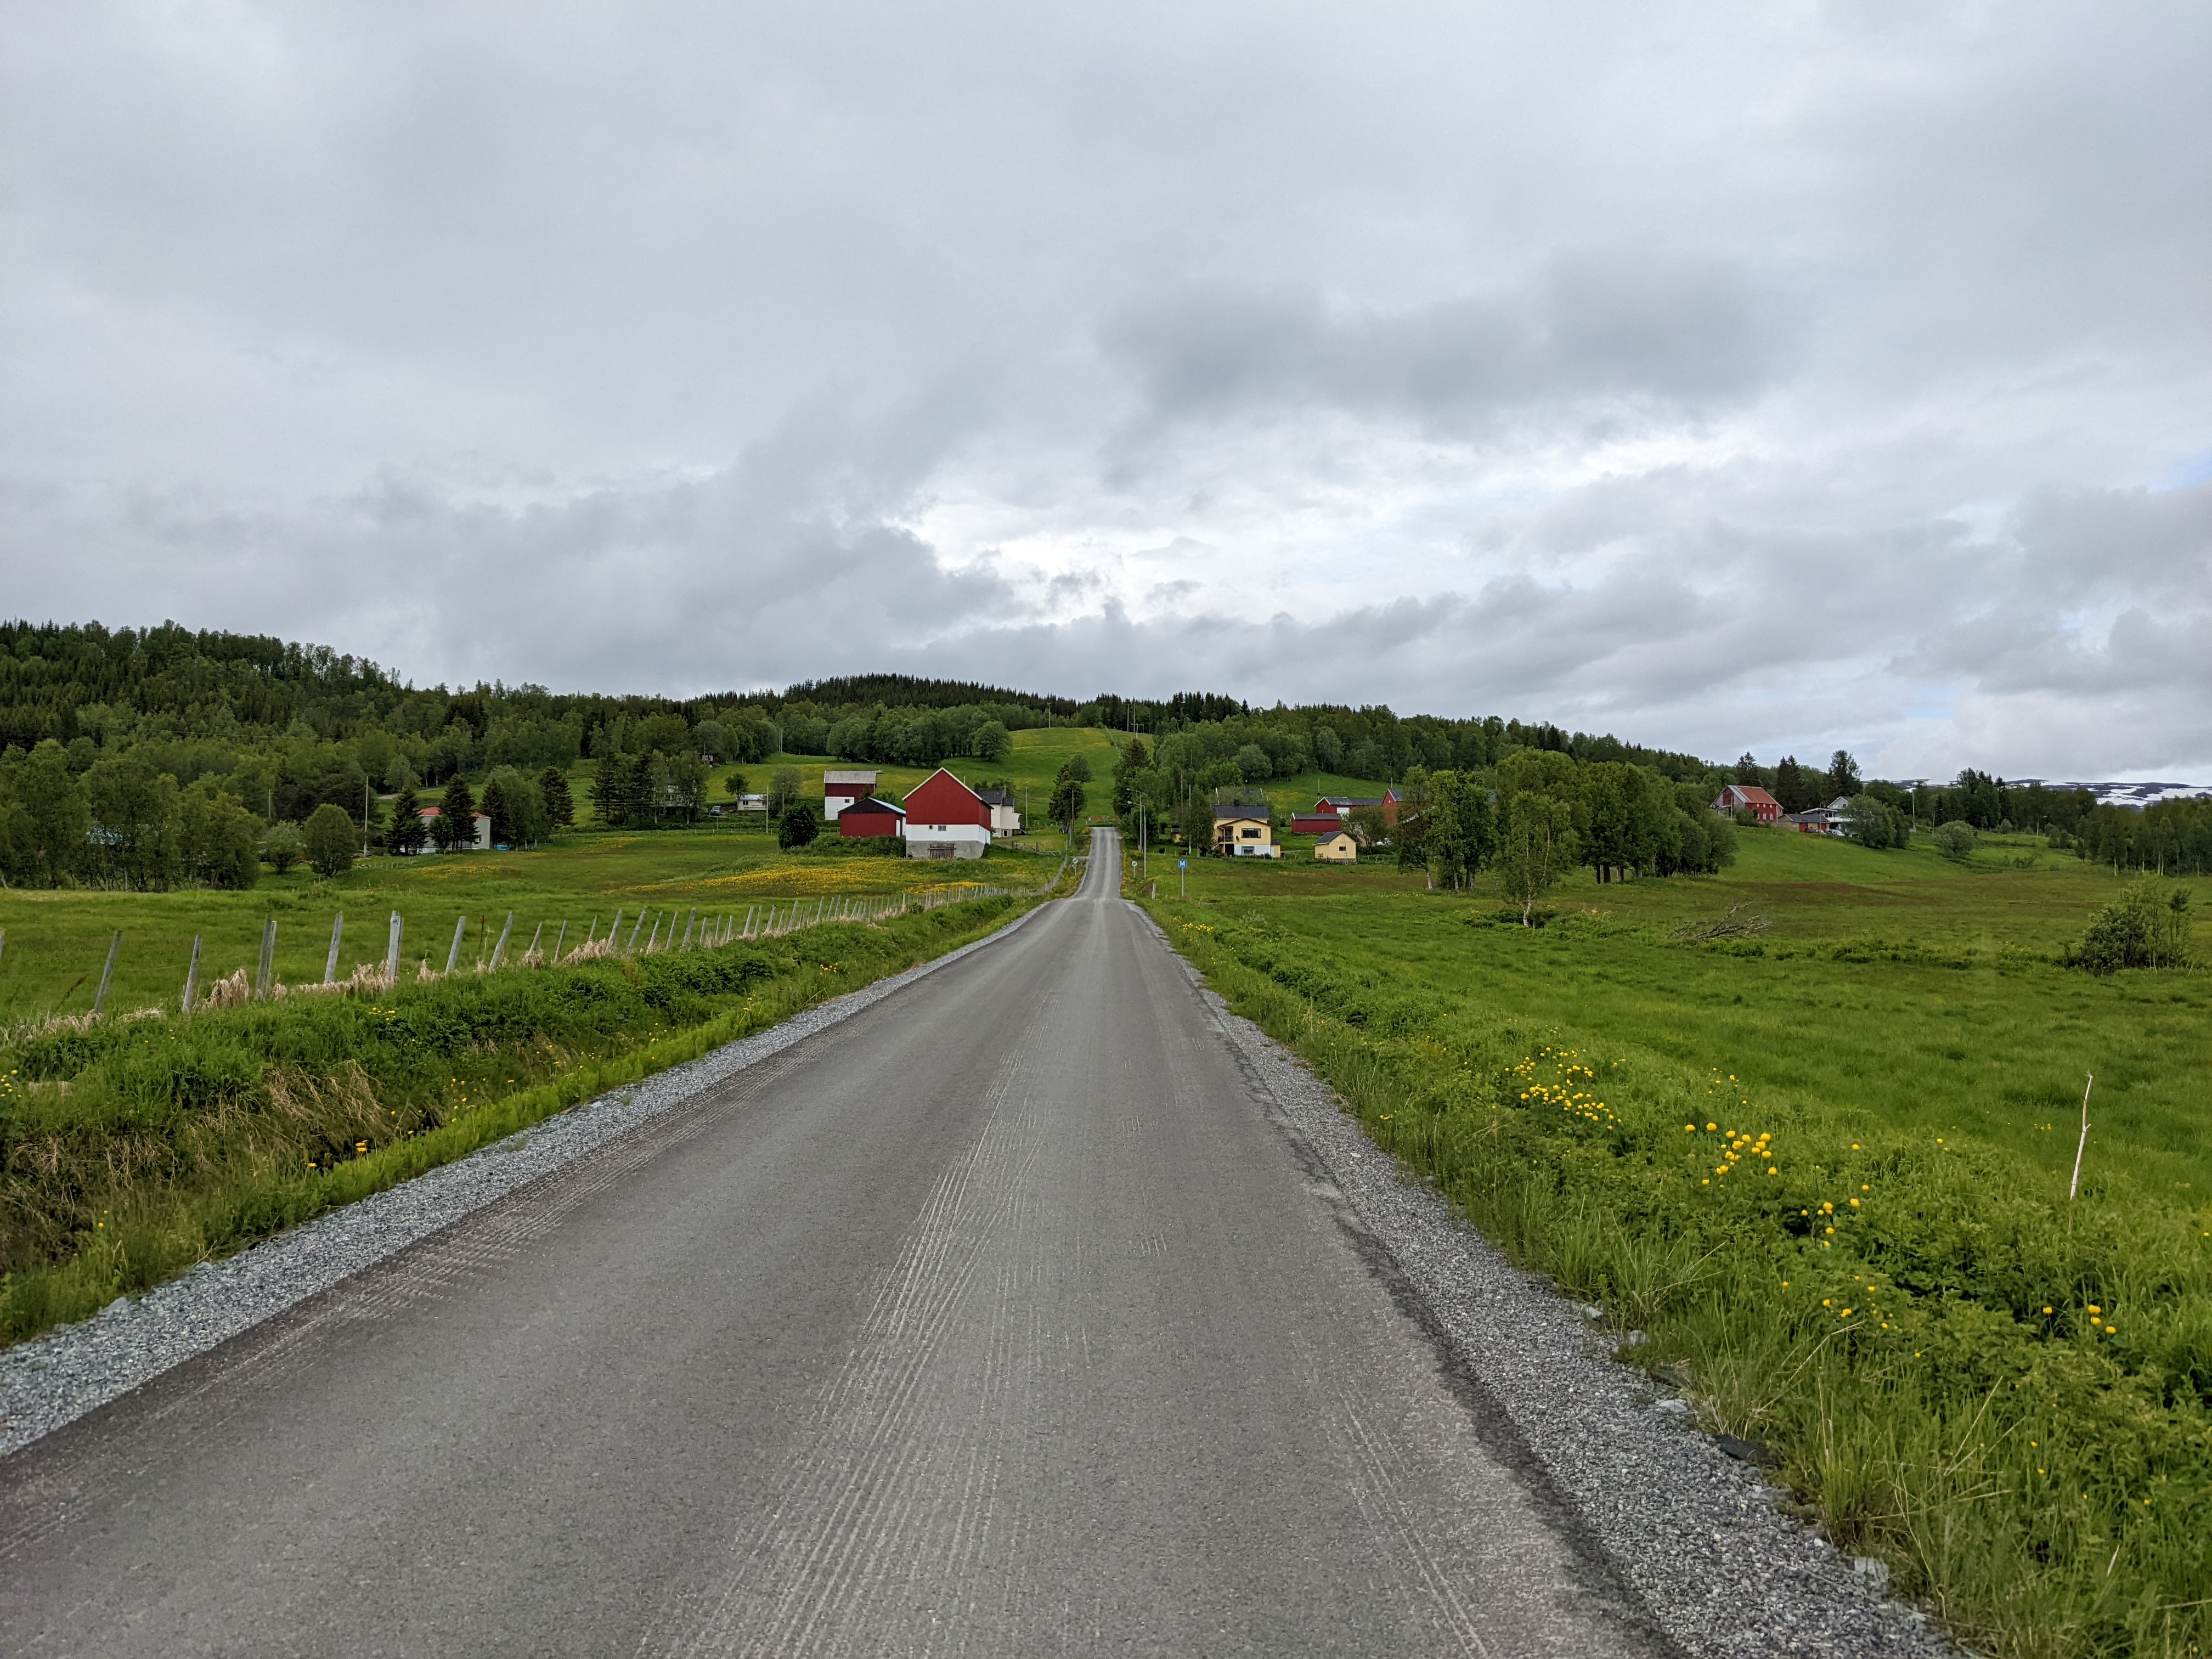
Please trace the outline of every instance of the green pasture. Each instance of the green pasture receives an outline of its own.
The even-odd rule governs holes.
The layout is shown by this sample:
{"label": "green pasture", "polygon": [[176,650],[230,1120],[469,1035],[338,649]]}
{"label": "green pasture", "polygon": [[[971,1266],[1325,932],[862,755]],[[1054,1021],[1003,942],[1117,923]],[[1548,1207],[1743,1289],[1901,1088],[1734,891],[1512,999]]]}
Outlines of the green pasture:
{"label": "green pasture", "polygon": [[[1748,1092],[1811,1101],[1877,1123],[1966,1134],[2019,1152],[2062,1182],[2071,1170],[2086,1078],[2093,1073],[2097,1170],[2166,1193],[2212,1193],[2212,975],[2125,974],[2102,980],[2061,968],[2055,958],[2123,884],[2112,874],[2021,838],[1988,837],[1966,867],[1948,863],[1924,848],[1873,853],[1840,841],[1769,830],[1743,832],[1739,862],[1718,877],[1599,884],[1579,871],[1552,895],[1550,924],[1535,933],[1502,922],[1494,897],[1427,892],[1424,877],[1376,860],[1346,868],[1313,861],[1310,838],[1290,837],[1281,861],[1193,860],[1190,891],[1194,904],[1255,907],[1275,923],[1381,982],[1510,1009],[1527,1021],[1622,1042],[1736,1078]],[[1668,934],[1739,906],[1771,926],[1748,941],[1686,945]],[[1164,900],[1175,894],[1173,862],[1153,859],[1151,872]]]}
{"label": "green pasture", "polygon": [[456,924],[466,918],[463,965],[489,951],[509,911],[515,916],[510,953],[520,956],[542,922],[548,948],[566,922],[572,948],[594,927],[603,934],[621,910],[626,935],[639,911],[674,913],[680,928],[690,911],[743,920],[750,908],[789,899],[893,895],[962,881],[1019,886],[1045,880],[1058,858],[1000,847],[982,861],[947,864],[888,857],[828,836],[808,848],[785,854],[756,828],[720,823],[678,830],[572,835],[541,850],[372,858],[340,878],[325,882],[301,866],[240,893],[189,889],[163,893],[11,890],[0,892],[0,1024],[89,1011],[114,932],[124,934],[107,1006],[110,1012],[178,1004],[195,933],[203,937],[200,985],[257,963],[264,920],[276,919],[276,976],[288,985],[322,979],[334,918],[344,915],[339,978],[362,962],[382,963],[392,911],[404,917],[403,963],[444,969]]}
{"label": "green pasture", "polygon": [[[2087,975],[2057,962],[2120,881],[2022,839],[1990,836],[1964,868],[1918,848],[1885,854],[1779,830],[1751,830],[1723,875],[1600,885],[1582,872],[1553,894],[1541,929],[1522,929],[1492,895],[1440,891],[1385,863],[1321,866],[1297,838],[1281,861],[1193,860],[1187,901],[1167,858],[1133,892],[1236,1007],[1296,1049],[1334,1085],[1380,1144],[1436,1184],[1509,1255],[1603,1310],[1628,1358],[1689,1395],[1701,1425],[1765,1444],[1777,1479],[1844,1549],[1875,1555],[1972,1650],[2033,1659],[2128,1654],[2202,1656],[2212,1641],[2212,983],[2202,971]],[[2082,1086],[2097,1076],[2079,1200],[2069,1200]],[[1731,916],[1764,931],[1700,941],[1680,933]]]}

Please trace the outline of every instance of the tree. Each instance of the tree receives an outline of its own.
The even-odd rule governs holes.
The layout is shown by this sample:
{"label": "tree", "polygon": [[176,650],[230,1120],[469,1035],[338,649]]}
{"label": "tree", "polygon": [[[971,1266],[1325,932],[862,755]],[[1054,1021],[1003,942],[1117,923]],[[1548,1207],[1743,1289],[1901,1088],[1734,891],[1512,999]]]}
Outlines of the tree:
{"label": "tree", "polygon": [[986,722],[977,729],[970,741],[970,751],[975,757],[988,762],[1001,761],[1012,750],[1011,736],[1006,727],[1000,721],[994,720]]}
{"label": "tree", "polygon": [[1362,848],[1371,848],[1380,845],[1390,836],[1390,828],[1381,807],[1370,805],[1355,808],[1346,817],[1345,826]]}
{"label": "tree", "polygon": [[1429,777],[1425,853],[1429,864],[1443,884],[1456,890],[1472,884],[1476,873],[1492,860],[1496,849],[1496,829],[1490,793],[1474,775],[1445,769]]}
{"label": "tree", "polygon": [[748,793],[747,775],[740,770],[733,770],[725,776],[723,786],[726,793],[732,799],[739,799]]}
{"label": "tree", "polygon": [[134,890],[154,890],[169,886],[179,872],[178,790],[174,778],[161,773],[134,754],[102,758],[87,771],[81,783],[90,814],[88,862],[97,878]]}
{"label": "tree", "polygon": [[1312,732],[1312,744],[1314,755],[1322,772],[1336,773],[1343,760],[1343,744],[1339,733],[1331,726],[1322,724],[1315,726]]}
{"label": "tree", "polygon": [[67,753],[55,739],[41,740],[14,774],[10,790],[24,817],[21,833],[40,885],[58,885],[82,865],[87,853],[91,815],[83,790],[70,769]]}
{"label": "tree", "polygon": [[246,889],[258,881],[259,865],[257,854],[258,821],[245,809],[215,788],[211,777],[183,792],[179,804],[179,854],[185,878],[215,889]]}
{"label": "tree", "polygon": [[600,823],[608,827],[635,827],[649,822],[650,757],[614,751],[599,757],[592,787],[594,811]]}
{"label": "tree", "polygon": [[261,838],[261,857],[281,876],[302,858],[304,848],[299,826],[287,820],[269,827]]}
{"label": "tree", "polygon": [[1523,789],[1508,797],[1499,835],[1496,866],[1504,894],[1520,908],[1523,927],[1532,927],[1534,905],[1577,860],[1571,811],[1566,802],[1547,793]]}
{"label": "tree", "polygon": [[794,799],[782,810],[778,820],[778,844],[781,849],[789,850],[811,843],[819,835],[819,825],[811,807],[803,801]]}
{"label": "tree", "polygon": [[475,843],[476,833],[474,821],[477,804],[465,778],[457,775],[446,787],[439,817],[434,823],[433,836],[441,848],[451,853],[472,848]]}
{"label": "tree", "polygon": [[1862,793],[1864,788],[1855,758],[1844,750],[1839,749],[1832,753],[1826,779],[1826,788],[1830,799],[1853,797]]}
{"label": "tree", "polygon": [[1046,814],[1048,820],[1060,824],[1070,837],[1073,836],[1076,821],[1086,814],[1086,795],[1083,784],[1073,776],[1072,761],[1061,768],[1055,778],[1053,790],[1047,805]]}
{"label": "tree", "polygon": [[1773,793],[1785,812],[1802,812],[1821,804],[1827,797],[1823,794],[1826,781],[1825,775],[1802,768],[1794,757],[1785,757],[1777,766]]}
{"label": "tree", "polygon": [[2100,909],[2092,918],[2080,945],[2066,952],[2066,963],[2100,975],[2126,969],[2185,969],[2191,965],[2193,927],[2189,890],[2177,888],[2164,891],[2157,877],[2144,877],[2125,889],[2118,901]]}
{"label": "tree", "polygon": [[692,728],[691,739],[696,752],[702,756],[711,756],[718,759],[728,757],[731,752],[731,739],[727,731],[720,720],[710,718],[702,720]]}
{"label": "tree", "polygon": [[1910,837],[1904,814],[1872,794],[1863,792],[1851,796],[1844,821],[1844,835],[1862,846],[1876,851],[1905,846]]}
{"label": "tree", "polygon": [[428,828],[422,817],[419,799],[412,786],[400,789],[394,804],[392,819],[386,836],[386,847],[390,853],[398,855],[418,854],[430,838]]}
{"label": "tree", "polygon": [[499,767],[488,778],[478,809],[490,822],[490,837],[495,845],[520,848],[542,842],[549,828],[542,795],[536,785],[512,767]]}
{"label": "tree", "polygon": [[681,753],[669,758],[666,763],[667,775],[664,807],[684,823],[695,823],[704,810],[708,797],[708,775],[706,764],[694,753]]}
{"label": "tree", "polygon": [[334,804],[326,802],[314,809],[303,826],[301,837],[307,863],[322,877],[332,879],[350,871],[353,865],[358,830],[349,814]]}
{"label": "tree", "polygon": [[1739,758],[1732,781],[1739,785],[1752,786],[1763,786],[1764,774],[1752,752],[1747,751]]}
{"label": "tree", "polygon": [[1261,782],[1271,777],[1273,772],[1273,763],[1265,750],[1256,744],[1249,743],[1240,746],[1234,757],[1234,763],[1243,781],[1248,783]]}
{"label": "tree", "polygon": [[549,829],[556,831],[574,825],[574,805],[567,773],[559,767],[549,766],[539,774],[538,784]]}
{"label": "tree", "polygon": [[1063,770],[1078,782],[1086,783],[1091,781],[1092,770],[1087,756],[1079,753],[1070,757],[1064,765]]}
{"label": "tree", "polygon": [[1966,863],[1974,849],[1978,837],[1972,826],[1962,821],[1954,820],[1942,825],[1933,832],[1931,838],[1935,848],[1941,856],[1955,862]]}
{"label": "tree", "polygon": [[771,775],[769,807],[779,813],[799,800],[802,786],[799,768],[787,764],[776,767]]}

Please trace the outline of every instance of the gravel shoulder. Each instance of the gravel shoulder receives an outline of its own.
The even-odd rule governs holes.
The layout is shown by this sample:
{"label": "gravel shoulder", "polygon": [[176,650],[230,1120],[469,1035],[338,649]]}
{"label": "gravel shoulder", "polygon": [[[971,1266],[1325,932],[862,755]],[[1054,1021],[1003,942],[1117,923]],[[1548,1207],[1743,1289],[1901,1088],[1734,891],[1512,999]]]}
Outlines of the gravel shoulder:
{"label": "gravel shoulder", "polygon": [[178,1365],[443,1229],[521,1187],[555,1173],[729,1077],[840,1023],[904,987],[1006,936],[1039,913],[1033,908],[994,933],[924,963],[803,1012],[775,1026],[548,1118],[526,1130],[233,1255],[204,1264],[137,1299],[119,1298],[95,1316],[0,1352],[0,1457],[4,1457]]}

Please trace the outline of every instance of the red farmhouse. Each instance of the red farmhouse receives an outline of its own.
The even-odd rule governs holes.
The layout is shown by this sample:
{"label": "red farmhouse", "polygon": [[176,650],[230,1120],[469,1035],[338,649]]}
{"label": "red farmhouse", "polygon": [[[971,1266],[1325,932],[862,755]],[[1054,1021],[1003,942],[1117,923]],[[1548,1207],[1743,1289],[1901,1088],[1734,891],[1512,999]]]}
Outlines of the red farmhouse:
{"label": "red farmhouse", "polygon": [[1763,824],[1777,823],[1783,816],[1782,805],[1765,790],[1759,787],[1732,784],[1725,787],[1713,804],[1713,811],[1723,816],[1731,815],[1739,809],[1749,809],[1754,815],[1757,822]]}

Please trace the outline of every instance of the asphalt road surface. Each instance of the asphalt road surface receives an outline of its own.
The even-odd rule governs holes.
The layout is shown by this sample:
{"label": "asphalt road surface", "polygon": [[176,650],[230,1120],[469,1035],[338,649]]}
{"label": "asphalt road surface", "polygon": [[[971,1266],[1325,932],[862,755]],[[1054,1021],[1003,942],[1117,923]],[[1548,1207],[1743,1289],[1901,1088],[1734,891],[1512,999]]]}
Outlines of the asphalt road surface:
{"label": "asphalt road surface", "polygon": [[1083,890],[1002,939],[711,1089],[644,1127],[0,1462],[0,1645],[13,1654],[143,1655],[1623,1654],[1659,1650],[1613,1577],[1431,1337],[1410,1295],[1249,1080],[1181,963],[1115,891],[1118,843],[1103,832]]}

